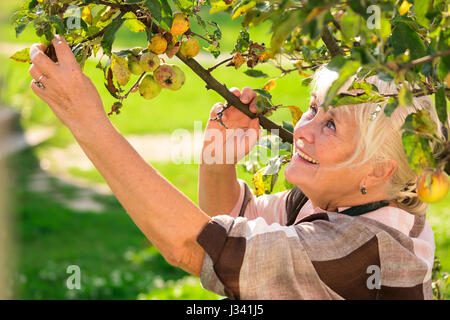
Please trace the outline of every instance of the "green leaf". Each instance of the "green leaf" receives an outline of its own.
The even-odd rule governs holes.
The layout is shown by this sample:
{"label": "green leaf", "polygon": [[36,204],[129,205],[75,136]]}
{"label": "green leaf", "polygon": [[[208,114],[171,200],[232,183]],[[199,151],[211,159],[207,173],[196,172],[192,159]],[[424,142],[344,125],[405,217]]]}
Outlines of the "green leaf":
{"label": "green leaf", "polygon": [[231,2],[230,4],[226,4],[224,1],[220,0],[218,1],[213,1],[211,4],[211,8],[209,13],[212,14],[222,11],[226,10],[227,9],[231,6]]}
{"label": "green leaf", "polygon": [[241,30],[240,32],[234,48],[233,52],[239,52],[243,53],[247,51],[249,48],[250,41],[250,37],[249,33],[245,30]]}
{"label": "green leaf", "polygon": [[409,162],[411,168],[416,174],[420,174],[423,169],[427,167],[435,167],[435,163],[432,151],[429,143],[429,139],[423,137],[419,135],[409,131],[405,131],[402,135],[402,143]]}
{"label": "green leaf", "polygon": [[341,88],[348,80],[352,76],[356,73],[360,65],[361,64],[357,61],[348,60],[342,56],[335,56],[330,62],[327,66],[327,68],[335,71],[339,73],[338,77],[331,85],[329,89],[322,104],[322,106],[326,111],[328,106],[329,106],[338,92]]}
{"label": "green leaf", "polygon": [[272,96],[269,91],[261,89],[254,89],[254,91],[258,93],[262,96],[268,98],[269,100],[272,99]]}
{"label": "green leaf", "polygon": [[249,76],[251,77],[258,78],[267,78],[268,76],[267,74],[259,70],[249,69],[244,72],[244,73]]}
{"label": "green leaf", "polygon": [[217,47],[212,44],[207,47],[203,47],[204,50],[211,53],[215,58],[217,58],[219,57],[221,53],[220,51],[220,47]]}
{"label": "green leaf", "polygon": [[124,22],[124,19],[120,19],[113,21],[107,28],[101,41],[101,45],[106,55],[110,56],[111,54],[112,45],[115,39],[116,34],[117,32]]}
{"label": "green leaf", "polygon": [[345,39],[348,41],[355,37],[355,36],[359,34],[360,28],[360,17],[351,10],[349,8],[344,14],[340,22],[341,26],[341,31]]}
{"label": "green leaf", "polygon": [[399,104],[401,106],[405,107],[412,106],[413,104],[413,94],[409,88],[405,85],[403,85],[400,89],[398,96]]}
{"label": "green leaf", "polygon": [[357,0],[350,0],[349,3],[350,6],[352,10],[364,17],[367,18],[368,16],[368,12],[367,14],[365,3],[361,1]]}
{"label": "green leaf", "polygon": [[190,13],[194,5],[194,1],[190,0],[175,0],[173,1],[176,5],[181,11],[186,13]]}
{"label": "green leaf", "polygon": [[167,1],[168,0],[147,0],[145,3],[146,7],[150,10],[150,12],[155,20],[159,22],[160,25],[167,30],[171,30],[170,29],[172,25],[172,9]]}
{"label": "green leaf", "polygon": [[152,16],[157,22],[161,22],[162,18],[162,9],[161,4],[159,0],[147,0],[145,4],[148,9],[149,9]]}
{"label": "green leaf", "polygon": [[302,80],[301,84],[302,86],[306,86],[306,87],[310,85],[312,81],[313,78],[312,77],[308,77],[306,78],[303,80]]}
{"label": "green leaf", "polygon": [[280,52],[281,48],[284,43],[296,26],[300,25],[302,21],[306,18],[306,14],[303,14],[303,17],[300,16],[298,11],[287,12],[286,16],[282,17],[277,21],[273,25],[273,32],[271,40],[271,51],[274,55]]}
{"label": "green leaf", "polygon": [[427,110],[423,109],[411,114],[406,117],[405,121],[401,128],[402,129],[427,137],[431,137],[435,135],[437,131],[437,126],[435,122],[431,119],[430,112]]}
{"label": "green leaf", "polygon": [[173,16],[172,10],[170,6],[167,1],[168,0],[159,0],[161,3],[161,13],[162,17],[161,26],[166,29],[169,30],[170,30],[171,26],[172,26]]}
{"label": "green leaf", "polygon": [[430,26],[430,22],[426,16],[428,12],[432,9],[433,1],[431,0],[416,0],[418,1],[414,1],[414,10],[417,21],[423,26],[429,28]]}
{"label": "green leaf", "polygon": [[383,97],[377,94],[371,94],[365,93],[357,96],[351,95],[345,93],[341,93],[333,98],[332,103],[331,101],[330,105],[335,107],[348,105],[352,105],[371,102],[380,102],[384,100]]}
{"label": "green leaf", "polygon": [[16,34],[16,38],[20,36],[20,35],[25,29],[28,25],[30,23],[18,23],[20,24],[16,24],[15,29]]}
{"label": "green leaf", "polygon": [[385,106],[384,111],[385,115],[389,117],[395,110],[398,106],[399,105],[398,100],[392,97],[390,98],[389,98],[387,103]]}
{"label": "green leaf", "polygon": [[447,122],[448,118],[447,104],[446,103],[445,90],[444,86],[442,86],[436,91],[435,96],[435,105],[439,119],[443,124]]}
{"label": "green leaf", "polygon": [[391,33],[391,24],[387,18],[381,17],[381,26],[380,35],[382,40],[385,41],[387,40]]}
{"label": "green leaf", "polygon": [[142,32],[146,30],[146,26],[144,23],[137,19],[137,16],[132,12],[127,12],[124,16],[125,21],[124,22],[125,26],[127,26],[130,31],[135,32]]}
{"label": "green leaf", "polygon": [[172,10],[170,6],[167,1],[168,0],[147,0],[145,4],[146,6],[150,11],[153,17],[161,26],[167,30],[170,30],[172,23]]}
{"label": "green leaf", "polygon": [[282,162],[286,156],[282,155],[278,156],[272,158],[268,160],[267,166],[259,170],[253,177],[253,183],[255,187],[255,193],[258,197],[263,194],[269,194],[272,192],[278,178],[279,174],[282,164]]}
{"label": "green leaf", "polygon": [[66,32],[66,25],[64,22],[59,16],[54,15],[49,17],[50,20],[54,26],[57,34],[64,35]]}
{"label": "green leaf", "polygon": [[439,79],[440,79],[443,83],[445,78],[450,71],[450,55],[448,55],[441,57],[441,58],[438,65],[437,71]]}
{"label": "green leaf", "polygon": [[424,44],[417,33],[407,24],[402,22],[398,22],[395,27],[393,31],[390,39],[394,54],[397,56],[405,53],[405,51],[409,49],[411,59],[417,59],[426,55],[426,49]]}
{"label": "green leaf", "polygon": [[294,132],[294,128],[292,123],[289,123],[285,121],[282,121],[282,127],[292,133]]}
{"label": "green leaf", "polygon": [[232,20],[233,20],[239,17],[247,12],[256,6],[256,1],[246,0],[242,1],[240,1],[233,7],[232,14]]}
{"label": "green leaf", "polygon": [[13,54],[10,58],[18,62],[27,63],[31,63],[30,55],[29,54],[30,48],[25,48]]}
{"label": "green leaf", "polygon": [[258,114],[259,113],[264,113],[264,112],[272,107],[274,107],[273,106],[269,99],[266,97],[259,95],[255,98],[255,100],[254,101],[257,107]]}

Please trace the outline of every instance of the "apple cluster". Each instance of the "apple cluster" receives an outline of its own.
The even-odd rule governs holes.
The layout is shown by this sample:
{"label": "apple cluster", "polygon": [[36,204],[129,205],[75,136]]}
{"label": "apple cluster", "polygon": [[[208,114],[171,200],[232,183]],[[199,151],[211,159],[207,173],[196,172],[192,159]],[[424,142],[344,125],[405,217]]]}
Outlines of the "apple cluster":
{"label": "apple cluster", "polygon": [[185,82],[185,74],[178,66],[171,64],[161,63],[160,55],[165,53],[170,59],[179,52],[187,58],[193,58],[199,53],[200,49],[199,41],[193,37],[188,37],[180,42],[177,38],[187,32],[191,26],[187,15],[183,13],[176,13],[173,18],[173,21],[170,32],[158,33],[153,35],[148,44],[148,48],[134,48],[130,50],[128,56],[124,57],[112,56],[111,69],[119,85],[123,85],[127,84],[130,78],[131,74],[137,75],[141,75],[148,72],[154,74],[146,74],[141,80],[138,85],[138,89],[142,97],[146,99],[153,99],[161,92],[162,88],[173,90],[179,90]]}

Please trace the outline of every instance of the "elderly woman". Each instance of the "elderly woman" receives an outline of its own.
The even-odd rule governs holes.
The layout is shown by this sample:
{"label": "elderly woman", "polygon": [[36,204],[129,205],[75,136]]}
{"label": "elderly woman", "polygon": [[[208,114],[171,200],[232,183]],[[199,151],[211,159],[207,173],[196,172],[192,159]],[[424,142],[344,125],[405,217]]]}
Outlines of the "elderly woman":
{"label": "elderly woman", "polygon": [[[426,108],[434,112],[428,99],[417,100],[414,107],[400,109],[387,119],[383,112],[372,118],[376,105],[347,106],[325,111],[320,107],[324,94],[337,75],[323,67],[317,74],[310,106],[294,129],[295,153],[285,172],[286,179],[298,187],[280,193],[255,197],[245,182],[236,177],[235,165],[255,144],[259,135],[258,119],[252,120],[233,107],[225,111],[223,121],[231,129],[244,129],[240,139],[246,147],[227,164],[211,163],[207,157],[230,149],[235,151],[234,138],[225,139],[222,144],[206,139],[209,132],[216,131],[228,137],[226,130],[216,121],[209,121],[205,133],[203,160],[199,172],[199,208],[142,159],[126,140],[114,127],[105,114],[100,96],[92,83],[82,72],[65,40],[57,36],[53,42],[59,62],[55,64],[43,53],[44,45],[34,45],[30,51],[32,63],[31,69],[33,91],[48,104],[58,118],[69,128],[84,151],[105,179],[127,212],[145,235],[160,251],[169,263],[201,278],[202,285],[207,289],[234,299],[431,299],[431,273],[435,249],[433,233],[425,218],[426,205],[418,200],[415,191],[416,176],[411,170],[403,150],[399,127],[406,116],[416,108]],[[255,91],[245,87],[241,92],[237,89],[231,90],[256,113]],[[221,105],[216,104],[209,115],[214,118]],[[380,90],[389,91],[389,87],[376,82]]]}

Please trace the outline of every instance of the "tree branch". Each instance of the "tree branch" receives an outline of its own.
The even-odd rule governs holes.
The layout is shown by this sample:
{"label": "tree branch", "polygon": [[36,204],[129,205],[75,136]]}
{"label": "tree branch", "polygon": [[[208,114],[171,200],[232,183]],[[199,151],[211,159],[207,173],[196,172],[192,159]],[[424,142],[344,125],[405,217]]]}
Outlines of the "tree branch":
{"label": "tree branch", "polygon": [[226,63],[231,61],[232,59],[233,61],[233,57],[229,57],[231,58],[228,58],[207,69],[208,72],[212,72],[214,70],[218,67]]}
{"label": "tree branch", "polygon": [[[276,134],[285,142],[293,143],[293,134],[262,115],[256,115],[249,110],[249,105],[243,104],[238,97],[235,96],[226,86],[215,79],[208,70],[207,70],[194,59],[186,57],[179,52],[175,55],[206,83],[206,87],[216,92],[224,98],[228,103],[236,108],[252,119],[258,117],[261,126],[268,131],[278,130],[274,132]],[[149,19],[145,23],[149,27],[154,34],[159,32],[158,26]]]}
{"label": "tree branch", "polygon": [[343,55],[343,51],[342,50],[337,43],[335,39],[329,30],[327,26],[323,26],[321,37],[332,57],[334,57],[338,55]]}
{"label": "tree branch", "polygon": [[424,63],[432,60],[438,57],[444,56],[446,55],[450,55],[450,49],[445,51],[436,53],[426,56],[416,59],[404,65],[399,68],[399,71],[402,70],[408,69],[416,65]]}
{"label": "tree branch", "polygon": [[219,82],[205,69],[194,59],[185,57],[179,52],[175,55],[198,75],[207,85],[207,88],[211,89],[215,91],[224,98],[229,103],[249,117],[253,119],[257,117],[259,118],[260,125],[265,129],[269,131],[274,130],[278,130],[278,134],[281,139],[285,142],[293,143],[293,137],[292,133],[283,128],[265,117],[261,115],[256,115],[249,110],[249,105],[243,104],[238,97],[231,93],[225,85]]}
{"label": "tree branch", "polygon": [[105,27],[95,34],[88,37],[81,41],[80,43],[82,43],[96,39],[96,38],[101,36],[105,33],[107,29],[111,24],[112,23],[120,19],[125,15],[126,11],[120,11],[120,13],[117,17],[112,20],[110,24],[106,25]]}
{"label": "tree branch", "polygon": [[201,35],[191,31],[190,29],[187,33],[186,31],[186,35],[189,36],[189,35],[198,37],[202,39],[207,42],[207,43],[212,44],[215,42],[208,39]]}

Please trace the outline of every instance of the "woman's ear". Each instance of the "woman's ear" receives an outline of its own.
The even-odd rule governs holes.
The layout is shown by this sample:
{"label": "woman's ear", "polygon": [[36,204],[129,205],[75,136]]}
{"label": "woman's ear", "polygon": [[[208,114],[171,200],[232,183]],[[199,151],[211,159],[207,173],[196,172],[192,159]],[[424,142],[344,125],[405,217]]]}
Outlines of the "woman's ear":
{"label": "woman's ear", "polygon": [[398,162],[392,159],[382,162],[378,163],[372,167],[372,171],[366,176],[365,183],[366,188],[376,186],[384,183],[388,181],[393,174],[394,174],[398,167]]}

